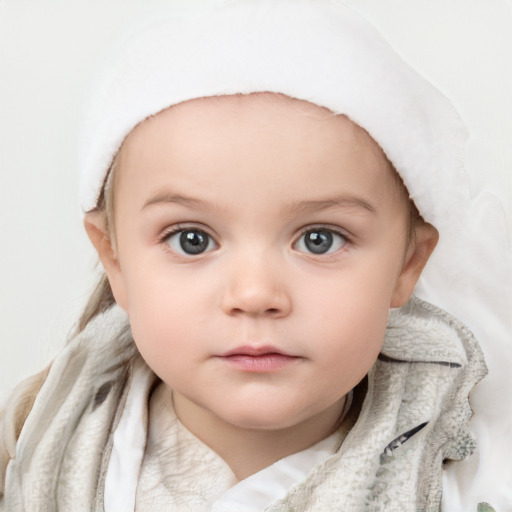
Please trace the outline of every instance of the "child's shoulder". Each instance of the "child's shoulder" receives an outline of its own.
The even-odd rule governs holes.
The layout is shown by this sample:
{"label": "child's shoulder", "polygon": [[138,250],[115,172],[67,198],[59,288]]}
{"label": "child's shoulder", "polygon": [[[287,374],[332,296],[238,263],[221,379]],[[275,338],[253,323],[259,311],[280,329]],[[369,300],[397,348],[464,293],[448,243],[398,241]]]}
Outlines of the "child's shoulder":
{"label": "child's shoulder", "polygon": [[22,381],[4,401],[0,407],[0,499],[4,493],[6,468],[9,461],[15,457],[16,448],[16,444],[24,424],[32,408],[37,395],[47,377],[50,367],[50,365],[40,372]]}
{"label": "child's shoulder", "polygon": [[[382,352],[368,375],[368,389],[357,421],[336,455],[329,459],[323,471],[317,470],[312,476],[313,486],[304,485],[293,494],[293,510],[311,510],[315,499],[335,505],[343,495],[346,510],[360,510],[363,505],[372,510],[387,510],[387,504],[392,503],[397,510],[439,510],[442,487],[443,461],[466,459],[477,447],[468,427],[468,422],[472,414],[467,394],[487,372],[482,353],[475,338],[467,327],[447,313],[432,305],[413,297],[404,307],[391,313]],[[301,503],[310,503],[309,507],[302,507]]]}
{"label": "child's shoulder", "polygon": [[[56,454],[76,436],[76,426],[80,424],[103,425],[102,432],[106,432],[115,416],[129,373],[129,363],[137,353],[125,315],[118,306],[114,306],[91,322],[84,331],[73,337],[50,365],[39,373],[22,381],[5,400],[0,409],[0,506],[12,483],[7,474],[7,466],[11,463],[9,472],[21,471],[24,480],[30,477],[24,467],[29,459],[38,463],[29,465],[37,482],[44,479],[43,474],[52,472],[44,468],[42,453],[43,449]],[[22,443],[23,457],[16,457]],[[36,471],[32,468],[36,466],[40,468]],[[94,435],[94,428],[89,431]]]}

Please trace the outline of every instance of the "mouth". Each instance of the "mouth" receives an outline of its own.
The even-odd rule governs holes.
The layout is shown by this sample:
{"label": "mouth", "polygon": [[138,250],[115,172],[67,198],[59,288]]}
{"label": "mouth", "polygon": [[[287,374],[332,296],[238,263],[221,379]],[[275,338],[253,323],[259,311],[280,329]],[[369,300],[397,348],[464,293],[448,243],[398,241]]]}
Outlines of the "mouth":
{"label": "mouth", "polygon": [[288,354],[274,347],[270,346],[255,347],[251,346],[242,346],[222,354],[217,357],[221,360],[229,367],[240,371],[254,373],[264,373],[277,371],[295,363],[300,357]]}

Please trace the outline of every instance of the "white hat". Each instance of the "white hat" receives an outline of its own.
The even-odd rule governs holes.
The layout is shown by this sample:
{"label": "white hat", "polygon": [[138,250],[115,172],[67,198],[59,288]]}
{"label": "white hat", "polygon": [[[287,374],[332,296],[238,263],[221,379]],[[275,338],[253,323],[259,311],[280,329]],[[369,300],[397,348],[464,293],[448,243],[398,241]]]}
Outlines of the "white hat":
{"label": "white hat", "polygon": [[[237,0],[225,2],[203,15],[170,19],[146,27],[127,42],[102,81],[88,110],[81,160],[81,204],[85,212],[94,209],[113,159],[127,134],[145,118],[177,103],[200,97],[269,91],[308,101],[346,115],[367,130],[380,145],[403,179],[422,216],[440,231],[440,242],[416,291],[419,296],[447,310],[469,325],[481,342],[491,374],[479,385],[472,398],[475,415],[470,425],[480,444],[480,457],[458,464],[448,479],[463,505],[483,493],[491,502],[494,494],[499,501],[507,493],[512,503],[512,434],[512,399],[498,396],[500,389],[512,390],[512,359],[509,327],[511,312],[511,276],[503,258],[495,258],[495,252],[503,249],[498,237],[489,240],[486,229],[487,206],[484,200],[472,201],[468,178],[464,170],[464,156],[467,133],[464,125],[451,103],[430,83],[413,71],[367,21],[337,1],[323,0]],[[492,432],[503,432],[498,439]]]}
{"label": "white hat", "polygon": [[[424,217],[436,225],[452,211],[454,190],[461,194],[459,187],[466,130],[446,98],[415,72],[399,57],[374,29],[355,13],[332,1],[294,0],[248,0],[228,3],[207,15],[188,19],[170,19],[150,26],[127,42],[97,92],[93,103],[89,108],[81,171],[81,200],[84,211],[94,208],[112,160],[125,137],[141,120],[174,104],[198,97],[267,91],[277,92],[326,107],[336,113],[343,113],[365,128],[381,146],[401,176]],[[433,196],[429,185],[433,181],[443,181],[446,187]]]}

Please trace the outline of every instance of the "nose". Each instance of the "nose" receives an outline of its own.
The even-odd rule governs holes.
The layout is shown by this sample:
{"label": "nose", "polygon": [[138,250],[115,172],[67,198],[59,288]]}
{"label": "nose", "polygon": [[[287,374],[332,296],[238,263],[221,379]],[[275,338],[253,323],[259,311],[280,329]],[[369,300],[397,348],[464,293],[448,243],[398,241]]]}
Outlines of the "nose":
{"label": "nose", "polygon": [[261,254],[239,259],[230,263],[230,268],[222,299],[222,308],[225,313],[232,316],[246,315],[255,317],[260,316],[275,318],[284,318],[292,311],[292,301],[279,265]]}

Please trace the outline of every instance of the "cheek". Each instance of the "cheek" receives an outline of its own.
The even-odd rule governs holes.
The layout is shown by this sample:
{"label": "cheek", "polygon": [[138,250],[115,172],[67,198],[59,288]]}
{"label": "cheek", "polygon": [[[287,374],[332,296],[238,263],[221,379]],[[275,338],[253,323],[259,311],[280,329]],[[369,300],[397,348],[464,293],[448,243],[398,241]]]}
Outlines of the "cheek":
{"label": "cheek", "polygon": [[166,280],[162,278],[145,275],[139,277],[138,282],[132,282],[129,291],[130,303],[128,312],[134,338],[140,352],[155,372],[159,373],[158,369],[176,360],[190,347],[191,330],[201,322],[199,314],[201,299],[194,291],[193,287],[180,286],[179,282]]}
{"label": "cheek", "polygon": [[386,265],[378,261],[373,265],[353,265],[345,268],[314,283],[309,282],[305,283],[302,291],[303,303],[303,314],[307,315],[309,310],[312,316],[317,316],[321,322],[338,326],[342,322],[345,330],[374,329],[381,329],[387,320],[391,298],[396,281],[397,270],[395,265],[391,265],[386,269]]}
{"label": "cheek", "polygon": [[302,314],[310,318],[313,333],[317,333],[324,354],[323,358],[327,369],[334,367],[343,368],[344,375],[355,385],[367,372],[373,364],[381,348],[385,333],[388,318],[392,281],[387,278],[381,278],[367,274],[361,275],[355,272],[350,272],[322,285],[322,290],[311,288],[310,296],[304,304]]}

